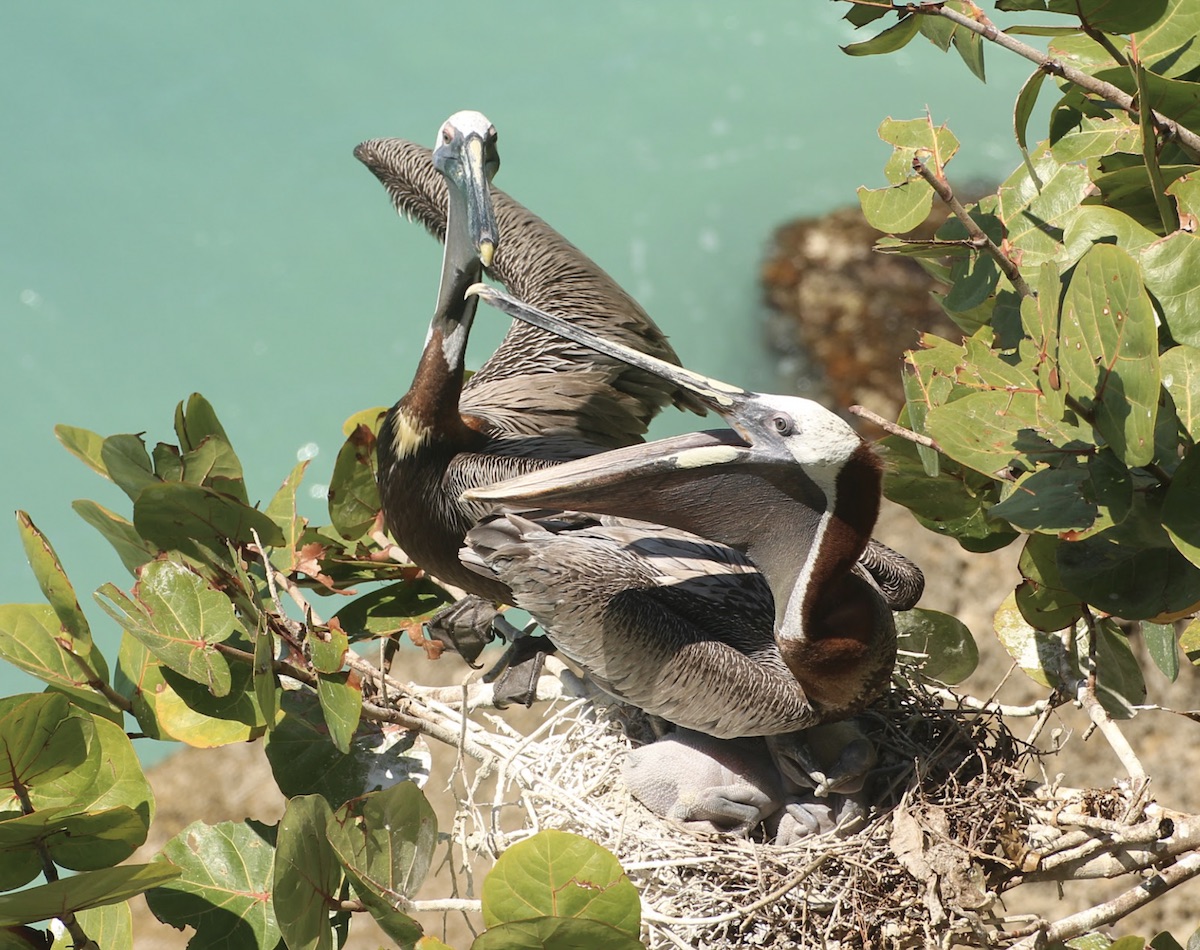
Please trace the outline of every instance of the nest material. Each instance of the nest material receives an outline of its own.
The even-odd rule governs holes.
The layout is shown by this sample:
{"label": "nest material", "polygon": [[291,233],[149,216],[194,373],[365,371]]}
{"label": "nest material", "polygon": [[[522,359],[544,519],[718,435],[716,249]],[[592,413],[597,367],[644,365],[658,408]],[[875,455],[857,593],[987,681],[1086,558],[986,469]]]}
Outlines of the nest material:
{"label": "nest material", "polygon": [[488,730],[466,722],[463,736],[492,749],[500,764],[478,769],[463,794],[453,839],[466,852],[494,854],[545,827],[577,832],[614,852],[641,893],[648,947],[915,947],[944,944],[989,946],[1013,921],[1002,919],[996,895],[1021,874],[1021,835],[1035,807],[1046,807],[1030,793],[1025,769],[1032,752],[1012,737],[999,718],[976,711],[948,710],[922,690],[889,692],[863,719],[881,755],[870,792],[875,807],[866,828],[846,839],[820,836],[786,847],[724,835],[700,837],[654,815],[630,796],[621,779],[621,765],[630,746],[653,738],[643,714],[626,706],[577,699],[551,709],[533,732],[521,738],[501,717],[485,713]]}

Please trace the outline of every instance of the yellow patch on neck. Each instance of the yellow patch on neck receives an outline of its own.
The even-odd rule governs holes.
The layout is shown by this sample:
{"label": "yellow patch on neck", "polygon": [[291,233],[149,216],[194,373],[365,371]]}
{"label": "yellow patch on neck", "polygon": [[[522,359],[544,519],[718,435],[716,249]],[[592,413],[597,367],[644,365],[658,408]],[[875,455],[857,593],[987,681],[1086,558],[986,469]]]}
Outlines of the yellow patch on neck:
{"label": "yellow patch on neck", "polygon": [[393,426],[393,447],[397,458],[404,458],[416,453],[430,438],[431,430],[427,427],[413,422],[403,410],[394,415]]}

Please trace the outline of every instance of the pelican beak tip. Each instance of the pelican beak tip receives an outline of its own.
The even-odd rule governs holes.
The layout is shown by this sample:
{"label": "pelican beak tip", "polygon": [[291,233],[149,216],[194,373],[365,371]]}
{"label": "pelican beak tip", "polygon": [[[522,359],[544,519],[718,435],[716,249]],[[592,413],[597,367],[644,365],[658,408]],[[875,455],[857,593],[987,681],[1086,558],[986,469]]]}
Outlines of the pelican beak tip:
{"label": "pelican beak tip", "polygon": [[478,251],[480,261],[485,268],[490,268],[495,251],[495,246],[493,242],[488,239],[480,243]]}

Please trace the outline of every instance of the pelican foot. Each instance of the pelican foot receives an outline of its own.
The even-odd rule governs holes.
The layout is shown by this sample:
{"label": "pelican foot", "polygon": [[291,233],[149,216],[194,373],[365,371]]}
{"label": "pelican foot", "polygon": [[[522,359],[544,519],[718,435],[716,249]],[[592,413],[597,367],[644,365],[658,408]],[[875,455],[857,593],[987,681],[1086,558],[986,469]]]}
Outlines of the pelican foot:
{"label": "pelican foot", "polygon": [[806,795],[790,796],[786,804],[766,821],[766,832],[776,845],[786,846],[815,835],[834,834],[838,837],[847,837],[862,828],[867,818],[868,809],[861,795],[846,795],[834,794],[820,799],[811,793]]}
{"label": "pelican foot", "polygon": [[493,702],[498,709],[515,703],[531,707],[537,696],[537,685],[547,657],[555,652],[555,648],[546,637],[525,635],[512,640],[496,665],[484,675],[483,681],[493,683]]}
{"label": "pelican foot", "polygon": [[426,624],[429,637],[443,642],[448,649],[461,655],[468,664],[474,667],[480,654],[496,635],[495,623],[499,618],[499,612],[491,601],[475,595],[467,595],[435,614]]}
{"label": "pelican foot", "polygon": [[877,761],[876,749],[855,719],[814,726],[802,731],[766,738],[767,745],[785,781],[793,791],[812,789],[815,796],[822,798],[833,793],[847,794],[861,791],[868,774]]}
{"label": "pelican foot", "polygon": [[626,762],[624,778],[632,794],[655,814],[672,821],[695,833],[730,833],[746,835],[768,815],[779,809],[783,795],[778,773],[762,739],[722,740],[688,730],[679,731],[631,751]]}

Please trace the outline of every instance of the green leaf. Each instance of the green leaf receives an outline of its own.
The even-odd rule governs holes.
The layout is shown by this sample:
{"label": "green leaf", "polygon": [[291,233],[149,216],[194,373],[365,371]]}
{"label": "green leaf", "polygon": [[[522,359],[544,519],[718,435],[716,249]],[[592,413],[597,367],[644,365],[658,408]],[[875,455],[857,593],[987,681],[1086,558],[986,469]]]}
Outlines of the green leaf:
{"label": "green leaf", "polygon": [[[132,913],[128,901],[82,911],[75,916],[83,931],[99,948],[115,948],[134,947]],[[54,942],[52,950],[76,950],[69,932],[64,929]]]}
{"label": "green leaf", "polygon": [[99,604],[115,621],[140,640],[163,663],[192,680],[205,684],[216,696],[226,696],[230,688],[229,663],[214,646],[228,639],[238,627],[232,605],[226,597],[207,585],[204,579],[184,565],[174,561],[160,560],[145,566],[133,591],[136,603],[112,584],[103,585],[95,594]]}
{"label": "green leaf", "polygon": [[39,847],[43,848],[56,865],[74,870],[94,870],[115,865],[129,857],[146,839],[147,825],[134,809],[125,806],[79,813],[69,807],[46,809],[0,821],[0,863],[6,863],[26,851],[37,856]]}
{"label": "green leaf", "polygon": [[155,446],[152,453],[154,472],[161,480],[178,482],[183,480],[183,465],[182,456],[178,446],[159,442]]}
{"label": "green leaf", "polygon": [[134,505],[134,526],[139,535],[164,550],[178,550],[198,558],[203,552],[198,545],[217,551],[224,550],[228,540],[240,545],[253,543],[255,530],[265,545],[278,546],[284,542],[282,532],[267,515],[231,497],[206,487],[182,483],[162,482],[147,487],[137,498]]}
{"label": "green leaf", "polygon": [[350,744],[359,723],[362,709],[361,681],[346,670],[335,673],[318,673],[317,692],[330,740],[340,753],[346,754],[350,753]]}
{"label": "green leaf", "polygon": [[1180,213],[1200,217],[1200,176],[1190,175],[1185,175],[1174,182],[1166,189],[1166,193],[1175,197]]}
{"label": "green leaf", "polygon": [[907,120],[884,119],[878,129],[878,135],[883,141],[907,152],[930,156],[939,167],[946,165],[959,149],[960,144],[957,138],[945,124],[936,127],[929,117]]}
{"label": "green leaf", "polygon": [[914,179],[894,186],[878,189],[870,189],[860,186],[857,191],[863,213],[870,225],[879,230],[891,233],[901,233],[915,228],[925,220],[932,208],[933,190],[924,180]]}
{"label": "green leaf", "polygon": [[282,718],[267,735],[265,751],[277,784],[287,797],[318,792],[336,807],[369,791],[410,779],[422,784],[427,779],[431,762],[427,747],[419,735],[392,724],[361,722],[352,742],[349,755],[341,754],[330,741],[320,703],[310,692],[284,691],[281,697]]}
{"label": "green leaf", "polygon": [[1061,257],[1063,231],[1079,211],[1079,205],[1090,185],[1086,168],[1059,164],[1044,145],[1030,157],[1036,177],[1024,166],[1020,167],[1000,186],[997,213],[1007,230],[1006,239],[1013,248],[1020,251],[1022,268],[1027,269]]}
{"label": "green leaf", "polygon": [[908,653],[923,655],[923,659],[905,660],[918,668],[923,675],[946,684],[960,683],[974,672],[979,660],[978,649],[970,630],[959,620],[947,614],[932,610],[916,608],[895,613],[899,649]]}
{"label": "green leaf", "polygon": [[92,725],[90,717],[85,721],[73,712],[66,696],[56,693],[24,694],[0,698],[0,790],[14,788],[19,784],[28,788],[49,782],[83,763],[88,755],[88,735]]}
{"label": "green leaf", "polygon": [[1121,211],[1097,205],[1082,206],[1065,230],[1066,257],[1065,263],[1074,264],[1096,243],[1112,243],[1135,255],[1161,238]]}
{"label": "green leaf", "polygon": [[1023,152],[1027,150],[1026,133],[1029,119],[1036,105],[1037,98],[1046,74],[1040,67],[1034,71],[1021,87],[1016,100],[1014,110],[1014,132],[1016,140]]}
{"label": "green leaf", "polygon": [[1069,391],[1084,407],[1094,413],[1096,428],[1129,467],[1147,464],[1154,457],[1154,427],[1160,381],[1157,353],[1157,334],[1153,307],[1141,284],[1139,267],[1127,252],[1107,244],[1097,244],[1079,262],[1064,297],[1059,346],[1060,365]]}
{"label": "green leaf", "polygon": [[434,615],[451,600],[445,590],[428,578],[422,577],[411,581],[404,581],[374,590],[357,598],[339,610],[334,617],[352,641],[391,636],[401,632],[414,623],[423,622]]}
{"label": "green leaf", "polygon": [[60,442],[69,452],[105,478],[110,478],[101,455],[104,438],[96,433],[86,429],[60,424],[54,427],[55,434]]}
{"label": "green leaf", "polygon": [[1196,35],[1200,35],[1200,11],[1192,0],[1168,0],[1166,12],[1157,22],[1139,30],[1135,38],[1137,43],[1138,53],[1145,67],[1156,73],[1169,77],[1182,76],[1200,65],[1200,45],[1195,42]]}
{"label": "green leaf", "polygon": [[208,436],[197,447],[182,456],[182,480],[190,484],[207,486],[232,496],[244,504],[250,504],[244,483],[242,465],[228,442],[216,436]]}
{"label": "green leaf", "polygon": [[1200,347],[1200,237],[1190,233],[1179,231],[1146,248],[1141,255],[1146,287],[1152,293],[1162,308],[1163,316],[1172,336],[1177,342]]}
{"label": "green leaf", "polygon": [[1176,548],[1195,565],[1200,565],[1200,504],[1196,503],[1200,495],[1200,450],[1193,449],[1183,460],[1175,472],[1163,503],[1162,512],[1162,522]]}
{"label": "green leaf", "polygon": [[149,864],[123,866],[79,873],[68,878],[0,897],[0,927],[21,925],[54,918],[92,908],[120,902],[179,876],[180,870],[164,860]]}
{"label": "green leaf", "polygon": [[328,491],[329,514],[333,525],[345,539],[354,540],[360,537],[371,527],[380,508],[380,502],[374,469],[376,437],[366,425],[359,425],[351,434],[343,445],[336,460]]}
{"label": "green leaf", "polygon": [[920,17],[913,15],[905,15],[895,24],[870,39],[841,47],[844,52],[852,56],[860,56],[881,54],[893,52],[904,47],[917,35]]}
{"label": "green leaf", "polygon": [[[1146,167],[1141,161],[1140,156],[1130,165],[1131,156],[1116,154],[1100,160],[1100,168],[1092,171],[1091,181],[1100,191],[1104,203],[1110,207],[1120,210],[1151,230],[1161,231],[1162,223],[1157,203],[1154,197],[1154,190],[1157,186],[1152,182]],[[1160,165],[1164,185],[1169,184],[1183,175],[1196,172],[1200,165]]]}
{"label": "green leaf", "polygon": [[1071,414],[1060,422],[1040,416],[1038,394],[995,390],[975,392],[930,411],[927,422],[928,430],[951,458],[988,476],[1005,471],[1022,457],[1031,461],[1061,462],[1064,455],[1083,455],[1093,450],[1090,432],[1078,425]]}
{"label": "green leaf", "polygon": [[44,604],[25,605],[17,604],[0,604],[0,657],[91,708],[106,710],[105,714],[114,721],[121,722],[123,713],[88,685],[88,679],[77,660],[59,644],[60,624],[52,608]]}
{"label": "green leaf", "polygon": [[335,673],[341,670],[345,663],[346,655],[349,647],[347,634],[341,629],[339,624],[331,624],[327,627],[311,630],[307,642],[314,669],[322,673]]}
{"label": "green leaf", "polygon": [[1083,495],[1082,486],[1088,475],[1087,469],[1080,464],[1051,469],[1044,469],[1024,474],[1017,479],[1007,497],[992,508],[990,513],[993,517],[1005,519],[1018,528],[1026,531],[1059,532],[1087,529],[1096,521],[1097,506]]}
{"label": "green leaf", "polygon": [[172,689],[180,701],[194,714],[214,720],[228,720],[245,725],[256,735],[261,734],[269,723],[258,702],[257,697],[252,688],[253,670],[249,663],[236,662],[230,665],[231,687],[228,693],[222,696],[216,696],[205,686],[175,672],[169,668],[162,668],[163,681]]}
{"label": "green leaf", "polygon": [[154,558],[158,551],[157,546],[149,544],[136,531],[132,523],[97,503],[89,500],[78,500],[72,503],[72,508],[89,524],[97,530],[116,550],[123,564],[131,574],[136,574],[138,568]]}
{"label": "green leaf", "polygon": [[298,556],[297,551],[307,523],[305,519],[298,514],[296,499],[297,490],[310,461],[306,460],[297,464],[265,509],[265,514],[273,520],[282,533],[284,541],[281,547],[272,552],[271,557],[273,563],[281,570],[288,574],[295,569]]}
{"label": "green leaf", "polygon": [[640,901],[636,889],[623,872],[618,861],[609,851],[579,835],[553,830],[545,830],[507,849],[500,857],[484,882],[482,895],[484,923],[487,927],[544,916],[584,918],[604,923],[636,938],[640,925]]}
{"label": "green leaf", "polygon": [[273,667],[276,651],[275,637],[264,621],[255,635],[254,659],[252,674],[253,688],[258,707],[268,728],[272,727],[276,720],[279,704],[280,684]]}
{"label": "green leaf", "polygon": [[426,878],[437,840],[437,821],[432,809],[418,787],[410,781],[349,801],[336,811],[328,823],[328,838],[358,894],[376,919],[402,931],[410,924],[420,930],[415,921],[409,921],[402,911]]}
{"label": "green leaf", "polygon": [[1172,624],[1157,624],[1144,621],[1141,625],[1143,638],[1148,652],[1156,667],[1173,683],[1177,678],[1179,671],[1179,660],[1174,628]]}
{"label": "green leaf", "polygon": [[192,393],[186,403],[181,402],[176,406],[174,424],[176,434],[180,441],[180,445],[185,452],[194,450],[205,440],[214,436],[230,445],[230,441],[211,404],[200,393]]}
{"label": "green leaf", "polygon": [[327,838],[327,826],[332,816],[328,803],[318,795],[291,798],[279,826],[274,865],[274,887],[272,897],[275,915],[289,950],[332,950],[333,940],[330,913],[339,896],[343,875],[335,853]]}
{"label": "green leaf", "polygon": [[[61,633],[70,642],[70,651],[89,658],[92,651],[92,640],[89,626],[70,582],[53,547],[24,511],[17,511],[18,527],[27,558],[44,595],[61,623]],[[102,658],[98,653],[91,661],[103,679],[107,680],[107,671]]]}
{"label": "green leaf", "polygon": [[971,30],[956,26],[953,35],[953,44],[960,57],[971,72],[982,82],[986,82],[986,77],[984,61],[984,44],[983,37]]}
{"label": "green leaf", "polygon": [[250,947],[273,948],[281,937],[271,901],[275,852],[272,830],[252,822],[207,825],[197,820],[165,844],[161,855],[176,865],[181,875],[171,883],[151,889],[145,897],[154,916],[179,929],[189,925],[197,930],[188,946],[194,950],[212,947]]}
{"label": "green leaf", "polygon": [[1061,685],[1064,671],[1070,668],[1067,653],[1060,635],[1039,630],[1027,623],[1017,606],[1014,594],[1010,594],[999,607],[994,617],[994,627],[1001,644],[1009,655],[1027,675],[1042,686],[1055,687]]}
{"label": "green leaf", "polygon": [[644,950],[644,945],[634,936],[598,920],[546,916],[507,923],[490,928],[478,936],[471,946],[471,950],[578,950],[583,947],[589,950]]}
{"label": "green leaf", "polygon": [[1193,665],[1200,666],[1200,619],[1192,621],[1180,636],[1178,644]]}
{"label": "green leaf", "polygon": [[1160,356],[1160,368],[1163,384],[1171,395],[1180,421],[1194,442],[1200,441],[1200,349],[1182,344],[1169,350]]}
{"label": "green leaf", "polygon": [[1051,0],[1050,10],[1077,15],[1094,30],[1114,34],[1125,34],[1153,26],[1162,16],[1167,7],[1167,0],[1138,0],[1137,4],[1115,3],[1111,0]]}
{"label": "green leaf", "polygon": [[1058,549],[1058,564],[1062,580],[1068,589],[1085,601],[1104,611],[1132,620],[1150,619],[1189,608],[1200,601],[1200,571],[1177,550],[1161,524],[1162,512],[1144,495],[1135,493],[1132,511],[1120,524],[1080,541],[1061,544]]}
{"label": "green leaf", "polygon": [[107,437],[101,446],[101,458],[107,474],[128,496],[131,500],[135,500],[142,490],[151,485],[159,483],[159,479],[153,474],[153,467],[141,436],[130,434],[120,434]]}
{"label": "green leaf", "polygon": [[1058,138],[1050,148],[1055,160],[1062,164],[1082,162],[1092,158],[1102,158],[1116,152],[1138,153],[1142,148],[1142,138],[1139,126],[1124,113],[1102,117],[1082,116],[1078,125]]}
{"label": "green leaf", "polygon": [[1084,609],[1076,596],[1067,589],[1058,573],[1057,554],[1059,540],[1043,535],[1032,535],[1026,540],[1019,564],[1021,583],[1016,586],[1015,603],[1025,621],[1037,630],[1048,632],[1062,630],[1081,618]]}

